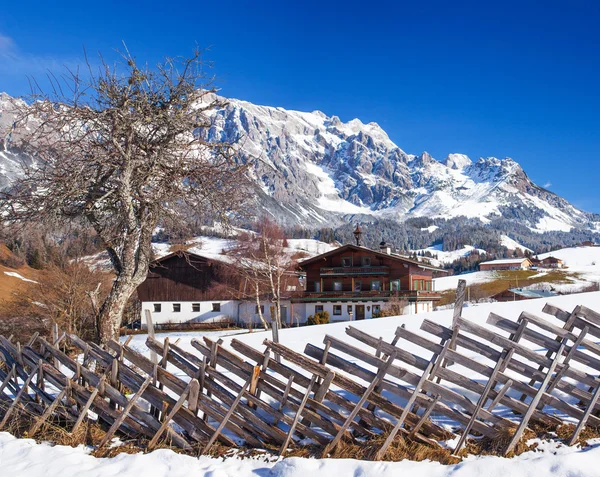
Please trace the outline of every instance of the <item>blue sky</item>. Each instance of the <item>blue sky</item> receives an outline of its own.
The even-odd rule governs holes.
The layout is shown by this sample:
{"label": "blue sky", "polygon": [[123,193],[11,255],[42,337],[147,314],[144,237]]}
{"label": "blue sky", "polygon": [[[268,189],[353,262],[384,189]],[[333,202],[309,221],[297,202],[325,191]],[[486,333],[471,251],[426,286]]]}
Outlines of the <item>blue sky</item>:
{"label": "blue sky", "polygon": [[337,2],[232,1],[210,2],[121,2],[5,2],[0,8],[0,90],[17,96],[28,92],[27,75],[43,78],[46,70],[60,71],[62,65],[74,66],[82,61],[83,46],[92,57],[99,51],[109,58],[123,40],[137,58],[154,63],[166,55],[187,55],[196,43],[211,50],[206,57],[215,63],[214,72],[223,95],[258,103],[308,111],[318,109],[347,121],[355,117],[379,123],[402,149],[412,154],[427,151],[438,160],[455,151],[477,158],[481,156],[514,157],[534,181],[561,195],[585,210],[600,213],[600,198],[596,192],[600,174],[596,165],[600,157],[600,1],[519,1]]}

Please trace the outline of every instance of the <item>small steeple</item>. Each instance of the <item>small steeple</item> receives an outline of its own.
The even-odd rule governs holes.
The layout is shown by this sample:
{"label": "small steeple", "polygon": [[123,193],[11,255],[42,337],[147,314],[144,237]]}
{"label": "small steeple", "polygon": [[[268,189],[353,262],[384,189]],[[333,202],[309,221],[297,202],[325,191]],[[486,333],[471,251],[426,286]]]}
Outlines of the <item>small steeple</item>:
{"label": "small steeple", "polygon": [[357,247],[362,245],[360,243],[362,235],[362,231],[360,227],[357,222],[357,224],[353,234],[355,238]]}

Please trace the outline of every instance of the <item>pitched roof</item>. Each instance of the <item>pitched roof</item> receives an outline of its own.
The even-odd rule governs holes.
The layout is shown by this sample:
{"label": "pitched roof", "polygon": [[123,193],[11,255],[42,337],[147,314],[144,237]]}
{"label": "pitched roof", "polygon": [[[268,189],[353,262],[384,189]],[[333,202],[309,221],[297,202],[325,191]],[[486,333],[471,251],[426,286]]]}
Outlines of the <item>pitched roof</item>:
{"label": "pitched roof", "polygon": [[558,296],[556,292],[549,290],[538,290],[518,288],[512,288],[508,290],[508,291],[524,297],[531,298],[542,298]]}
{"label": "pitched roof", "polygon": [[489,264],[499,265],[508,264],[521,264],[526,260],[530,260],[526,257],[522,257],[524,258],[504,259],[500,259],[491,261],[481,262],[480,265]]}
{"label": "pitched roof", "polygon": [[370,249],[366,247],[351,244],[347,244],[340,247],[300,262],[298,265],[302,268],[307,265],[348,250],[363,251],[367,251],[374,254],[376,256],[399,261],[406,263],[410,263],[425,269],[436,271],[447,272],[446,270],[436,267],[411,259],[395,254],[389,254]]}

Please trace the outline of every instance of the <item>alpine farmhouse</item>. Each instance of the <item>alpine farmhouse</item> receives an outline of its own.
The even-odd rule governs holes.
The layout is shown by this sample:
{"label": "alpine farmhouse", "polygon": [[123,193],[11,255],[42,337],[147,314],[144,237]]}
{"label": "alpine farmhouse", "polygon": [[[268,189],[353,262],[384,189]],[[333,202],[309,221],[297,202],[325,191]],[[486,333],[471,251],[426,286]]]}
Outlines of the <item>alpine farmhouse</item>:
{"label": "alpine farmhouse", "polygon": [[[385,305],[391,302],[401,306],[405,315],[433,311],[433,305],[442,297],[434,291],[433,274],[445,271],[424,263],[395,254],[382,242],[380,250],[376,251],[360,245],[360,234],[355,245],[349,244],[300,262],[299,273],[305,290],[287,286],[286,296],[282,303],[282,320],[287,326],[305,323],[310,315],[320,311],[328,311],[331,321],[349,321],[375,318]],[[227,264],[188,252],[176,252],[153,262],[147,280],[136,290],[141,304],[142,324],[147,310],[151,315],[154,323],[202,323],[225,321],[243,325],[260,323],[257,304],[251,295],[243,293],[244,284],[235,280],[232,275],[221,273]],[[262,296],[261,311],[267,321],[271,321],[272,303],[269,296]]]}

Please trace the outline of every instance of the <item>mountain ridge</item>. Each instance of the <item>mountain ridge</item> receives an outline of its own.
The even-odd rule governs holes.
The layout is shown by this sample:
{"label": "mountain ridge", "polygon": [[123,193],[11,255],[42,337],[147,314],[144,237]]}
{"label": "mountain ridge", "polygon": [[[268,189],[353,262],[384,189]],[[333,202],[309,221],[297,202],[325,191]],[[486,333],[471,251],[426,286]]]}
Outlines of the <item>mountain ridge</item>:
{"label": "mountain ridge", "polygon": [[[439,162],[426,152],[417,155],[407,153],[392,141],[384,129],[374,122],[364,123],[357,118],[343,123],[338,116],[329,116],[320,111],[306,112],[259,105],[236,99],[226,99],[226,106],[207,113],[212,126],[203,131],[204,140],[236,142],[243,161],[254,162],[250,174],[256,186],[254,199],[258,214],[267,213],[285,225],[298,225],[309,228],[338,226],[352,220],[389,220],[400,223],[412,218],[454,219],[461,217],[478,220],[485,225],[499,219],[511,220],[533,232],[584,230],[596,233],[600,230],[600,217],[576,208],[565,199],[533,183],[519,164],[510,158],[481,157],[474,161],[464,154],[452,153]],[[10,133],[0,143],[0,188],[7,187],[18,175],[19,160],[29,160],[10,147]],[[0,93],[0,130],[10,131],[13,119],[9,110],[16,99]],[[216,97],[208,93],[204,101],[212,101]]]}

